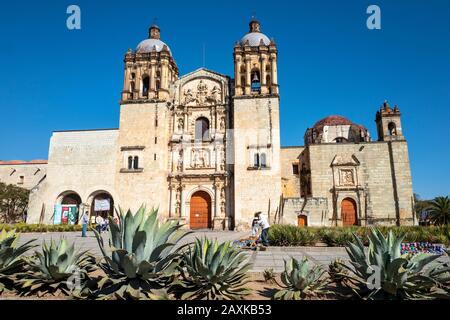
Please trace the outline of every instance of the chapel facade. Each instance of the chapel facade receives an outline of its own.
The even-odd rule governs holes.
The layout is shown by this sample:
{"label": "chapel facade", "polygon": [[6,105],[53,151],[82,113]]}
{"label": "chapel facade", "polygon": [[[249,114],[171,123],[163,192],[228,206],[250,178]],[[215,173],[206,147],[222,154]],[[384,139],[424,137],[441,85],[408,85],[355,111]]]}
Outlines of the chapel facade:
{"label": "chapel facade", "polygon": [[[80,212],[87,212],[93,217],[99,214],[106,216],[114,215],[114,208],[137,210],[140,206],[157,207],[161,220],[177,220],[192,229],[236,230],[249,228],[253,215],[260,210],[274,223],[289,223],[304,226],[394,224],[415,224],[412,186],[407,144],[402,131],[400,109],[385,102],[376,115],[378,141],[373,141],[367,129],[341,116],[331,116],[321,120],[305,132],[303,147],[280,147],[280,92],[278,82],[278,52],[276,42],[261,32],[260,22],[253,18],[249,24],[249,31],[234,45],[234,78],[202,68],[180,77],[173,51],[161,39],[161,29],[155,25],[150,26],[148,37],[133,50],[129,49],[124,58],[124,78],[120,106],[120,121],[118,129],[53,132],[50,142],[48,163],[38,165],[42,177],[32,185],[27,223],[79,223]],[[0,181],[13,176],[14,163],[0,162]]]}

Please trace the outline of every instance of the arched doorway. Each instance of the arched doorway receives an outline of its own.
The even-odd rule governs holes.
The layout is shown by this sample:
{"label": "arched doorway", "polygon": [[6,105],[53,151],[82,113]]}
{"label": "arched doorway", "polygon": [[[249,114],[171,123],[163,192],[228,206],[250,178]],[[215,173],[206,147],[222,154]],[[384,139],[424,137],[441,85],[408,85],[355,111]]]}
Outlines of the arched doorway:
{"label": "arched doorway", "polygon": [[95,193],[90,204],[91,212],[90,214],[91,218],[96,216],[99,215],[103,217],[104,218],[112,217],[114,214],[114,201],[112,196],[107,192],[103,191],[100,191]]}
{"label": "arched doorway", "polygon": [[357,208],[356,204],[354,200],[350,198],[347,198],[342,201],[341,206],[341,215],[343,226],[350,226],[357,225],[358,220],[357,217]]}
{"label": "arched doorway", "polygon": [[307,225],[307,216],[305,215],[298,215],[298,226],[301,227],[306,227]]}
{"label": "arched doorway", "polygon": [[198,191],[192,195],[190,203],[190,229],[204,229],[211,228],[211,198],[207,192],[203,191]]}
{"label": "arched doorway", "polygon": [[81,203],[82,203],[81,198],[76,192],[70,191],[66,191],[61,194],[58,198],[54,208],[53,221],[54,224],[72,224],[70,225],[78,224],[79,215],[79,211]]}

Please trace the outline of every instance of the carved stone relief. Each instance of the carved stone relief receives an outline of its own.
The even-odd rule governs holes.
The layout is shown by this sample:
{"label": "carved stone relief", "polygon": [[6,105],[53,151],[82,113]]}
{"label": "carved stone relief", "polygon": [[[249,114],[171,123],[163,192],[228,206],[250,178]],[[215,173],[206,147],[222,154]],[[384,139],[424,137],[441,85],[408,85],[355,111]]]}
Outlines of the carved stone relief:
{"label": "carved stone relief", "polygon": [[212,81],[200,80],[201,81],[186,84],[187,88],[183,89],[182,99],[182,103],[187,106],[207,106],[217,104],[222,102],[222,91],[219,85]]}
{"label": "carved stone relief", "polygon": [[210,166],[210,151],[207,149],[192,149],[191,154],[191,168],[209,168]]}
{"label": "carved stone relief", "polygon": [[353,170],[349,169],[341,169],[340,172],[340,185],[345,186],[353,186],[355,185],[355,181],[354,174]]}

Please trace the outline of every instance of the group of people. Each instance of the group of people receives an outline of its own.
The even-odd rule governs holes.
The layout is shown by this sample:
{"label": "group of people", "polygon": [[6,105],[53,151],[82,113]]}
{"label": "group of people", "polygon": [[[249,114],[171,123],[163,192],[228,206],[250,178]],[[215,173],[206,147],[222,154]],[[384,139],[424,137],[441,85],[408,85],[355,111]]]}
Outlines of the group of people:
{"label": "group of people", "polygon": [[270,225],[267,219],[263,216],[261,212],[256,212],[254,218],[252,222],[252,237],[257,237],[259,233],[260,229],[261,230],[260,234],[259,239],[263,246],[269,246],[268,235]]}
{"label": "group of people", "polygon": [[[97,231],[97,232],[101,233],[107,231],[109,226],[109,219],[104,218],[99,214],[98,213],[95,219],[95,227]],[[86,237],[87,235],[87,230],[89,223],[89,214],[90,213],[86,212],[82,215],[81,222],[82,220],[82,237]],[[114,221],[118,220],[115,216]]]}

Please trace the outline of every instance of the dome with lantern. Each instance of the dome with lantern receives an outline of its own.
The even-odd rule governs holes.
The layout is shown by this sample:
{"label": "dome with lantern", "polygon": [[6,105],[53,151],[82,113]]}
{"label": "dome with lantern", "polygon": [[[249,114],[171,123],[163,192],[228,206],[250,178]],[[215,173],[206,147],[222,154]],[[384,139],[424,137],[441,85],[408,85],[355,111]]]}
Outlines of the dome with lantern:
{"label": "dome with lantern", "polygon": [[154,24],[150,27],[149,34],[149,38],[144,40],[139,43],[136,49],[137,54],[138,53],[150,53],[154,51],[159,52],[165,50],[171,53],[169,46],[164,42],[160,40],[160,27],[155,24]]}
{"label": "dome with lantern", "polygon": [[268,36],[264,35],[266,34],[261,33],[261,26],[259,21],[254,17],[253,17],[249,24],[249,32],[240,39],[239,43],[242,45],[248,45],[254,47],[256,47],[262,45],[269,46],[271,42],[271,41]]}

